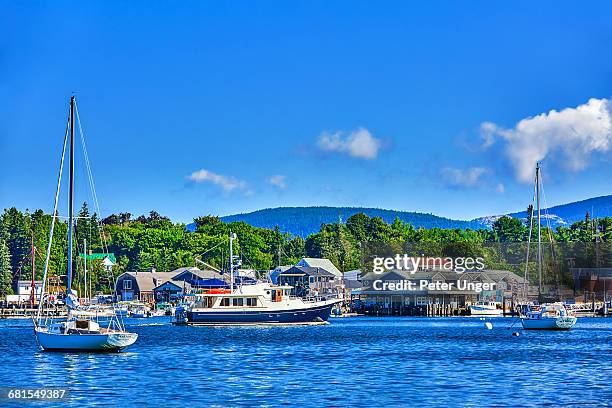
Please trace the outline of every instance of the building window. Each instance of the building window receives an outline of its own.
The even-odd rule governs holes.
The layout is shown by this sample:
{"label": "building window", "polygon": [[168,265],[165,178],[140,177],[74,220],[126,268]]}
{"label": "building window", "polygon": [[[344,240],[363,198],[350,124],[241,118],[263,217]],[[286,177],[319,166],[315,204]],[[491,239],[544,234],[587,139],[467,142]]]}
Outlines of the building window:
{"label": "building window", "polygon": [[416,302],[417,305],[427,305],[429,303],[428,298],[429,297],[417,297]]}
{"label": "building window", "polygon": [[123,289],[126,290],[131,290],[132,288],[132,281],[128,279],[124,280],[123,281]]}

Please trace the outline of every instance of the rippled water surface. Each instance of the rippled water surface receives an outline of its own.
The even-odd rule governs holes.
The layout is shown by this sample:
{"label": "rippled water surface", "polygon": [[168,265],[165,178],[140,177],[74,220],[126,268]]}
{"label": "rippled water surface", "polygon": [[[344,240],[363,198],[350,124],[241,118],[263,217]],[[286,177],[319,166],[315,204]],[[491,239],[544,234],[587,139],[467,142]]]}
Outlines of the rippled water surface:
{"label": "rippled water surface", "polygon": [[[327,326],[241,328],[177,327],[170,325],[169,318],[127,319],[129,329],[140,334],[137,343],[125,352],[109,354],[41,352],[37,349],[30,320],[0,320],[0,387],[67,386],[71,395],[61,406],[117,406],[122,405],[180,407],[190,406],[299,405],[307,407],[428,405],[443,406],[561,406],[576,405],[605,406],[612,401],[612,319],[580,318],[574,330],[567,332],[521,332],[519,337],[511,335],[521,325],[510,318],[492,319],[493,330],[484,329],[484,322],[476,318],[334,318]],[[0,406],[8,406],[8,400],[2,400]],[[29,401],[27,407],[40,405]]]}

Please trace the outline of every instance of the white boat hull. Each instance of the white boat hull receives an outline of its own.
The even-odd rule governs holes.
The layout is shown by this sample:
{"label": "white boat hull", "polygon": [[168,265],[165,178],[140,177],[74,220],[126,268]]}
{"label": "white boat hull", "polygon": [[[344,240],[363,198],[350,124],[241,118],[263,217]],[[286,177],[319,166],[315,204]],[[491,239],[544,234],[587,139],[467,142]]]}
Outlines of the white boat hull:
{"label": "white boat hull", "polygon": [[521,318],[522,324],[524,329],[529,330],[569,330],[576,324],[577,318],[573,316],[566,316],[562,317],[536,318]]}
{"label": "white boat hull", "polygon": [[503,312],[501,309],[483,307],[479,306],[470,306],[470,314],[473,316],[501,316]]}
{"label": "white boat hull", "polygon": [[45,350],[64,350],[87,351],[119,351],[131,345],[136,341],[138,336],[136,333],[118,332],[116,331],[107,333],[93,334],[68,334],[50,333],[44,328],[35,328],[35,332],[39,345]]}

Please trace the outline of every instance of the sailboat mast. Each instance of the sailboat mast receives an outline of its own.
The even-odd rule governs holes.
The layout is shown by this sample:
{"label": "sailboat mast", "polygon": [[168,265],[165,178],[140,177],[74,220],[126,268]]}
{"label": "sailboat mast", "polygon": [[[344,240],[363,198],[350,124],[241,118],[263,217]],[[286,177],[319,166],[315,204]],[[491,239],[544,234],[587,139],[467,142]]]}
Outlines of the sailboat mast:
{"label": "sailboat mast", "polygon": [[84,298],[88,299],[87,290],[88,292],[87,275],[87,244],[86,239],[83,240],[84,252]]}
{"label": "sailboat mast", "polygon": [[233,245],[233,241],[236,235],[230,232],[230,240],[229,251],[230,259],[229,257],[230,275],[230,287],[231,293],[233,293],[234,283],[234,270]]}
{"label": "sailboat mast", "polygon": [[540,196],[540,166],[539,161],[536,165],[536,189],[537,213],[538,235],[538,250],[537,254],[538,274],[538,292],[539,298],[541,297],[542,287],[542,262],[541,239],[541,219]]}
{"label": "sailboat mast", "polygon": [[67,296],[71,295],[71,285],[73,266],[73,242],[74,214],[74,111],[75,97],[71,95],[70,104],[70,144],[69,167],[69,216],[68,225],[69,227],[68,238],[67,287]]}
{"label": "sailboat mast", "polygon": [[31,294],[31,307],[34,307],[35,301],[35,253],[34,240],[34,236],[32,232],[31,243],[31,259],[32,267]]}

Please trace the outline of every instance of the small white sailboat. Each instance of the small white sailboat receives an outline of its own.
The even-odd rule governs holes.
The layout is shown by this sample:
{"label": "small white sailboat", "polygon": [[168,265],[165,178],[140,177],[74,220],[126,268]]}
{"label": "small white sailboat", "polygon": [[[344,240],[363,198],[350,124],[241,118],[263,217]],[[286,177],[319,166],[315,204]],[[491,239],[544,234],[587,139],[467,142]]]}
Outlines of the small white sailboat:
{"label": "small white sailboat", "polygon": [[470,306],[470,314],[473,316],[501,316],[503,312],[502,310],[497,308],[497,303],[490,301],[479,301]]}
{"label": "small white sailboat", "polygon": [[[521,318],[523,328],[529,330],[569,330],[576,324],[577,318],[569,312],[562,303],[551,303],[533,307]],[[538,283],[539,301],[542,297],[542,260],[541,237],[541,221],[540,198],[541,183],[540,164],[536,163],[535,186],[535,195],[537,207],[538,246],[537,251]],[[530,213],[530,226],[527,250],[527,257],[525,274],[526,279],[529,257],[529,246],[531,238],[531,230],[533,217]],[[527,291],[525,287],[525,298]]]}
{"label": "small white sailboat", "polygon": [[537,306],[530,310],[522,320],[523,328],[529,330],[570,330],[576,323],[577,319],[575,316],[571,315],[562,303],[555,303],[551,304],[545,304],[541,306]]}
{"label": "small white sailboat", "polygon": [[[34,332],[39,346],[44,350],[89,351],[118,351],[133,344],[139,335],[125,331],[120,319],[113,315],[104,328],[81,308],[75,295],[71,288],[73,267],[74,197],[74,151],[75,97],[72,96],[70,102],[69,122],[65,134],[56,192],[54,208],[46,255],[42,290],[40,297]],[[50,296],[45,297],[45,288],[47,280],[52,239],[57,213],[64,159],[68,135],[70,140],[69,173],[69,179],[68,256],[66,295],[66,306],[68,310],[68,317],[63,321],[55,321],[47,316],[43,316],[43,305],[50,300]]]}

